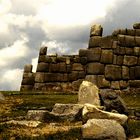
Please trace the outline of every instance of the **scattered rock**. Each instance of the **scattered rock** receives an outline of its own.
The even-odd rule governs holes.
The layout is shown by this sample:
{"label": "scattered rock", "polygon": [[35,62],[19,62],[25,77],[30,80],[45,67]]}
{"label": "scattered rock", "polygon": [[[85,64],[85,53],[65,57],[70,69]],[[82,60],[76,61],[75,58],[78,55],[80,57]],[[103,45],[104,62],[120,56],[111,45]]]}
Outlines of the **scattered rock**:
{"label": "scattered rock", "polygon": [[90,37],[95,36],[102,36],[103,29],[101,25],[97,24],[96,24],[92,26],[91,29],[90,33]]}
{"label": "scattered rock", "polygon": [[126,124],[126,123],[128,119],[129,118],[125,115],[116,113],[113,113],[101,110],[101,107],[96,108],[98,107],[95,106],[90,104],[85,104],[83,110],[82,115],[84,123],[85,122],[90,119],[108,119],[117,121],[118,123],[122,125]]}
{"label": "scattered rock", "polygon": [[47,118],[45,117],[50,113],[46,110],[30,110],[27,112],[26,119],[29,120],[39,121],[43,121]]}
{"label": "scattered rock", "polygon": [[42,122],[38,121],[29,121],[25,120],[21,121],[12,120],[7,122],[6,123],[6,124],[10,124],[19,125],[23,125],[29,127],[36,127]]}
{"label": "scattered rock", "polygon": [[101,89],[99,93],[100,95],[101,101],[101,105],[105,106],[106,107],[106,111],[112,112],[110,111],[115,110],[122,114],[124,114],[128,115],[128,110],[123,100],[115,91],[116,90],[106,89]]}
{"label": "scattered rock", "polygon": [[98,91],[99,93],[99,90],[96,85],[95,85],[92,83],[87,81],[83,81],[81,85],[80,86],[78,96],[78,102],[79,104],[83,104],[87,103],[92,104],[98,106],[100,106],[100,101]]}
{"label": "scattered rock", "polygon": [[82,126],[82,135],[84,139],[88,139],[103,140],[126,140],[126,137],[125,132],[123,128],[120,124],[113,120],[101,119],[91,119],[87,121],[87,123]]}
{"label": "scattered rock", "polygon": [[53,115],[54,115],[57,121],[73,121],[80,120],[82,115],[82,111],[83,105],[77,104],[57,104],[59,103],[55,104],[53,109],[51,113]]}

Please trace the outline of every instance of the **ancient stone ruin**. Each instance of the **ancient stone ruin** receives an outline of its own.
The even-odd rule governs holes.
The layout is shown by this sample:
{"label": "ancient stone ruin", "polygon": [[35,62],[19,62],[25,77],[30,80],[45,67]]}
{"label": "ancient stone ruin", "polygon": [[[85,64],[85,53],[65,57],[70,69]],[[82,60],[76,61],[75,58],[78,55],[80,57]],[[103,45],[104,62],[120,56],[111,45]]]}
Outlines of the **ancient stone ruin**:
{"label": "ancient stone ruin", "polygon": [[131,89],[136,88],[138,89],[140,85],[140,23],[133,24],[133,29],[119,29],[114,31],[111,36],[102,37],[103,28],[99,25],[95,25],[91,27],[89,43],[87,49],[80,49],[78,55],[67,55],[63,56],[53,55],[46,55],[47,51],[47,47],[43,47],[40,49],[37,68],[36,73],[32,73],[32,65],[25,65],[24,70],[23,78],[20,90],[23,91],[66,91],[78,91],[79,87],[83,80],[89,81],[95,84],[100,89],[104,88],[116,90]]}

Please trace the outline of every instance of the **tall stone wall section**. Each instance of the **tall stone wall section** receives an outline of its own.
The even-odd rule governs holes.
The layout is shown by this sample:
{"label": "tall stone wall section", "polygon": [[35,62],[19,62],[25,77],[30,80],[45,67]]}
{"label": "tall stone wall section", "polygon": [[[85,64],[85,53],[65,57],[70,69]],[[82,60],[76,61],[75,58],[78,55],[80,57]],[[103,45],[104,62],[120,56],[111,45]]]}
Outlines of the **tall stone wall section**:
{"label": "tall stone wall section", "polygon": [[[34,85],[31,81],[33,87],[32,90],[41,90],[45,91],[50,90],[78,90],[80,83],[85,79],[94,83],[100,88],[110,88],[116,90],[131,88],[139,88],[140,84],[140,24],[138,23],[133,25],[133,29],[123,29],[115,30],[111,36],[102,37],[103,28],[99,25],[95,25],[91,27],[90,35],[89,44],[87,49],[79,49],[79,55],[67,56],[56,56],[58,55],[50,56],[46,56],[47,49],[48,48],[44,47],[40,49],[38,63],[37,70],[34,77]],[[29,86],[30,90],[31,85],[29,85],[25,82],[23,82],[25,78],[24,79],[24,75],[21,88],[21,91],[24,91],[25,87]]]}
{"label": "tall stone wall section", "polygon": [[[84,65],[84,61],[86,60],[81,60],[79,56],[77,55],[67,55],[63,56],[51,55],[46,55],[47,51],[47,47],[42,47],[40,50],[39,55],[37,68],[34,79],[34,84],[32,90],[39,91],[73,91],[78,90],[79,86],[82,82],[84,79],[86,75],[86,69]],[[21,91],[24,91],[25,89],[23,84],[24,78],[23,79],[21,89]],[[30,90],[30,86],[28,85],[29,86],[29,90]],[[27,82],[26,84],[28,84]],[[27,88],[27,85],[26,86]]]}

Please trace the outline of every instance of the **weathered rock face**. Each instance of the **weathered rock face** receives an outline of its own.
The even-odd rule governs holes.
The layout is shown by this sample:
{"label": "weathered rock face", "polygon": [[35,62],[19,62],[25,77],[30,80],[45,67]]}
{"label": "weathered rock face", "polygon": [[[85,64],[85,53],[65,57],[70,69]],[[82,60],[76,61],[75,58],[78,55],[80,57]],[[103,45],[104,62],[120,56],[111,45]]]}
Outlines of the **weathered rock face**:
{"label": "weathered rock face", "polygon": [[82,126],[82,134],[83,138],[87,139],[104,140],[126,140],[126,136],[123,128],[120,124],[113,120],[101,119],[91,119],[87,121],[87,123]]}
{"label": "weathered rock face", "polygon": [[51,114],[55,116],[56,120],[63,121],[72,121],[81,120],[82,112],[83,105],[77,104],[57,104],[59,103],[55,104],[51,113]]}
{"label": "weathered rock face", "polygon": [[97,24],[95,26],[94,24],[91,28],[90,36],[102,36],[103,29],[101,25]]}
{"label": "weathered rock face", "polygon": [[98,107],[98,109],[96,106],[89,104],[85,104],[82,112],[83,122],[85,122],[90,119],[105,119],[114,120],[118,122],[118,123],[122,125],[126,124],[128,117],[125,115],[116,113],[112,113],[110,112],[104,111],[100,109],[102,107]]}
{"label": "weathered rock face", "polygon": [[99,93],[99,90],[96,85],[95,85],[92,83],[87,81],[83,81],[81,85],[80,86],[78,96],[78,102],[79,104],[83,104],[87,103],[92,104],[98,106],[100,106],[100,101],[98,91]]}
{"label": "weathered rock face", "polygon": [[41,121],[45,121],[47,114],[48,116],[48,111],[46,110],[30,110],[27,112],[26,119],[28,120]]}
{"label": "weathered rock face", "polygon": [[99,93],[100,95],[101,101],[101,105],[105,106],[106,107],[106,111],[117,110],[119,113],[124,114],[128,114],[128,111],[126,106],[124,102],[120,96],[113,90],[109,89],[101,89]]}

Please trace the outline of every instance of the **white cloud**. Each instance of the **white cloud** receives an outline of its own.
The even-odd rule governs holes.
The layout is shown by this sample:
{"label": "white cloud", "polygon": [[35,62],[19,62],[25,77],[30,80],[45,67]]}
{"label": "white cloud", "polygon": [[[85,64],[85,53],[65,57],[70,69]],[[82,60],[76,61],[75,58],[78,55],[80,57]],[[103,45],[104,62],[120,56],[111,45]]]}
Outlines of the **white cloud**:
{"label": "white cloud", "polygon": [[116,0],[77,0],[52,0],[48,5],[44,5],[38,9],[38,14],[37,16],[39,19],[47,22],[47,24],[57,26],[68,26],[83,25],[88,24],[93,21],[99,18],[105,17],[106,13],[107,13],[107,9],[114,6],[114,3]]}
{"label": "white cloud", "polygon": [[5,71],[7,72],[3,72],[3,74],[1,74],[0,86],[1,90],[7,90],[7,88],[8,86],[8,89],[13,90],[19,90],[22,78],[23,70],[19,69],[12,69],[10,70]]}
{"label": "white cloud", "polygon": [[28,46],[25,44],[29,41],[28,40],[26,37],[22,37],[22,40],[19,40],[15,41],[13,45],[12,46],[8,46],[0,50],[0,67],[4,67],[12,64],[18,59],[22,57],[26,57],[27,53],[28,55],[29,50]]}
{"label": "white cloud", "polygon": [[0,15],[7,13],[11,8],[12,4],[11,6],[11,1],[9,0],[1,0],[0,3]]}

